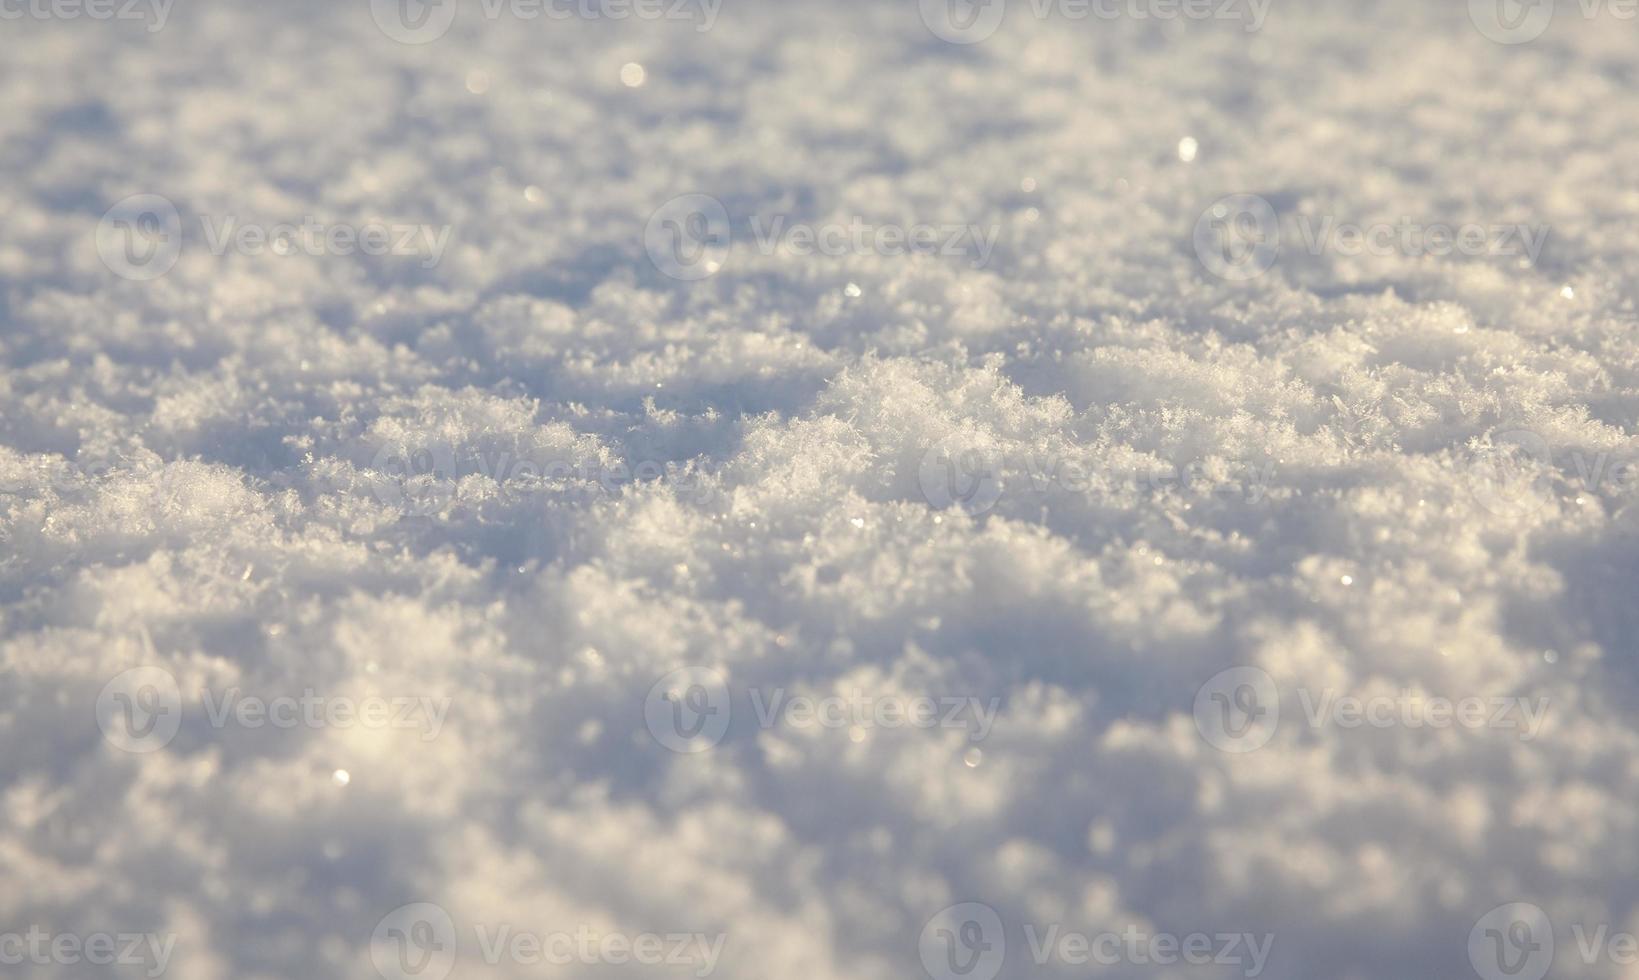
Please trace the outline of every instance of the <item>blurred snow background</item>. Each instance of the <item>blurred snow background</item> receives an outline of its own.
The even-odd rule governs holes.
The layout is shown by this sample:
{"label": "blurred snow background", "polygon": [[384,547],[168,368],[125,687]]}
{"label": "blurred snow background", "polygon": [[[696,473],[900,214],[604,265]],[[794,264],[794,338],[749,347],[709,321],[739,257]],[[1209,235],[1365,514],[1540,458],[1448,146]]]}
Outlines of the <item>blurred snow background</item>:
{"label": "blurred snow background", "polygon": [[[1464,4],[1274,1],[1256,32],[1242,19],[1036,18],[1023,0],[978,44],[942,42],[914,2],[724,2],[684,18],[487,19],[476,0],[429,44],[400,44],[364,1],[175,3],[164,21],[20,16],[0,30],[0,934],[173,936],[165,975],[179,980],[370,977],[381,968],[382,917],[409,903],[436,903],[454,922],[454,977],[696,976],[699,964],[486,962],[476,930],[723,935],[714,977],[950,978],[927,947],[944,907],[974,901],[996,912],[1007,950],[969,976],[1232,977],[1249,964],[1035,963],[1026,931],[1272,935],[1266,978],[1486,977],[1470,933],[1498,905],[1530,902],[1554,922],[1550,977],[1639,976],[1612,956],[1583,957],[1572,928],[1633,932],[1639,893],[1638,341],[1634,331],[1639,248],[1639,23],[1567,4],[1539,39],[1504,45],[1482,35]],[[1235,193],[1336,222],[1547,226],[1539,256],[1366,254],[1285,246],[1266,273],[1240,282],[1211,275],[1191,243],[1202,212]],[[1307,724],[1304,693],[1548,701],[1541,729]],[[758,706],[774,693],[998,700],[993,727],[759,724]],[[449,231],[439,256],[212,250],[206,226],[239,223],[405,224]],[[775,217],[815,226],[944,224],[996,232],[989,255],[759,250],[747,222]],[[441,726],[214,724],[199,693],[435,700],[448,706]],[[1280,728],[1256,751],[1224,752],[1202,732],[1201,685],[1237,665],[1257,668],[1280,689]],[[650,258],[651,215],[688,193],[721,201],[735,235],[715,275],[679,281]],[[174,203],[177,262],[151,281],[120,278],[98,252],[105,212],[135,194]],[[733,715],[717,743],[673,753],[652,731],[655,684],[680,667],[723,682]],[[183,695],[173,734],[155,751],[125,751],[105,708],[134,667],[159,668]],[[960,507],[940,488],[950,459],[985,460],[986,493]],[[24,977],[143,976],[147,967],[69,962],[9,966]]]}

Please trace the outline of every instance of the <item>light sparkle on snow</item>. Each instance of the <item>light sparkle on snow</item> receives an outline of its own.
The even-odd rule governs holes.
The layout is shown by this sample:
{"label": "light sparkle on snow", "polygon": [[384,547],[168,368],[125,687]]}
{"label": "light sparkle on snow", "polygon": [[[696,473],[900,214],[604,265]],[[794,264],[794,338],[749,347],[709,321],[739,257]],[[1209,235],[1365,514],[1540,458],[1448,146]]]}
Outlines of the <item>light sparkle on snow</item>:
{"label": "light sparkle on snow", "polygon": [[[638,923],[730,934],[715,979],[877,980],[923,974],[910,936],[955,899],[990,903],[1018,939],[1040,909],[1120,928],[1143,921],[1281,931],[1263,980],[1464,973],[1464,935],[1486,909],[1521,899],[1633,929],[1635,804],[1630,525],[1636,419],[1631,104],[1614,96],[1634,64],[1620,32],[1584,35],[1565,3],[1551,44],[1504,49],[1467,29],[1464,4],[1275,4],[1263,33],[1015,17],[995,38],[957,51],[930,37],[914,4],[725,4],[717,26],[480,18],[424,46],[387,39],[349,5],[235,4],[184,17],[137,45],[94,23],[9,24],[0,41],[9,89],[0,343],[0,721],[10,749],[0,840],[15,878],[10,919],[175,931],[178,980],[239,976],[359,977],[372,926],[407,901],[446,903],[458,922]],[[171,745],[135,756],[97,738],[86,692],[148,663],[195,687],[453,699],[443,732],[210,731],[192,700]],[[1264,669],[1284,691],[1548,696],[1554,727],[1529,744],[1506,732],[1309,729],[1295,698],[1270,744],[1229,759],[1195,730],[1191,701],[1218,670]],[[1279,227],[1281,258],[1257,281],[1228,284],[1203,271],[1189,231],[1214,200],[1267,193],[1283,218],[1552,221],[1544,258],[1346,255]],[[431,267],[384,257],[214,254],[194,216],[447,224],[452,248]],[[748,686],[1001,698],[994,730],[758,727]],[[982,268],[945,256],[764,254],[748,221],[860,216],[999,228],[996,258]],[[696,757],[657,752],[640,707],[659,677],[704,662],[734,678],[733,739]],[[151,283],[111,275],[88,232],[104,208],[136,192],[165,194],[188,218],[181,264]],[[725,197],[735,245],[715,277],[685,283],[658,273],[638,233],[667,199],[691,192]],[[992,502],[975,476],[927,454],[945,443],[994,449],[1006,482]],[[1267,230],[1207,212],[1231,253]],[[698,468],[700,480],[630,478],[638,460]],[[684,261],[701,256],[682,215],[666,239]],[[1205,475],[1245,463],[1256,489]],[[545,477],[567,462],[614,476]]]}

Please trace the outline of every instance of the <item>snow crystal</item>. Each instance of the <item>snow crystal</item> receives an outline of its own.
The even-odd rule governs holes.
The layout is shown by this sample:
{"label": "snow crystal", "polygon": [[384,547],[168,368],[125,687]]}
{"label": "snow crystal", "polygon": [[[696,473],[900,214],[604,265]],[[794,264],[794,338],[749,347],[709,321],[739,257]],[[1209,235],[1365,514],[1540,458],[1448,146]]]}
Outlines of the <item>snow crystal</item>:
{"label": "snow crystal", "polygon": [[[0,119],[0,678],[0,955],[43,936],[147,935],[143,964],[175,979],[538,976],[522,945],[492,948],[498,929],[561,941],[572,974],[841,978],[1107,976],[1613,976],[1626,967],[1616,940],[1586,963],[1574,936],[1634,932],[1639,849],[1638,507],[1639,253],[1633,27],[1561,3],[1551,22],[1478,17],[1485,3],[1209,4],[1262,19],[1130,16],[1146,3],[420,4],[296,1],[166,5],[165,22],[46,12],[5,21]],[[1096,964],[1030,942],[1055,936],[1249,937],[1229,965],[1143,962],[1151,944]],[[19,976],[100,977],[45,945]],[[639,937],[674,935],[681,960],[644,966]]]}

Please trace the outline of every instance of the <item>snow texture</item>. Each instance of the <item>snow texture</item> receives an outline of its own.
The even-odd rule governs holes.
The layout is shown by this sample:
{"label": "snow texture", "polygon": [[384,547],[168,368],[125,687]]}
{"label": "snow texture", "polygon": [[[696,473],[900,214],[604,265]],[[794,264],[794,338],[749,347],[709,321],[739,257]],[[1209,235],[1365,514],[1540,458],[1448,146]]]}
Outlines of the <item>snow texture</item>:
{"label": "snow texture", "polygon": [[[1639,977],[1616,944],[1584,956],[1582,936],[1639,930],[1639,333],[1639,22],[1566,2],[1541,38],[1499,44],[1462,3],[1273,1],[1256,31],[1244,19],[1074,15],[1016,0],[989,37],[948,44],[924,20],[934,2],[665,2],[668,15],[539,17],[473,0],[440,38],[403,44],[367,0],[177,1],[164,20],[29,15],[0,21],[0,935],[7,976],[270,980],[422,977],[1182,978],[1502,977],[1481,956],[1488,941],[1557,940],[1515,977]],[[1103,963],[1035,944],[1063,934],[1271,938],[1266,961],[1152,962],[1150,946]],[[1536,229],[1464,254],[1306,242],[1322,223]],[[402,248],[260,247],[240,227],[390,227]],[[1279,216],[1278,254],[1257,226],[1213,224],[1229,195],[1254,195]],[[69,948],[102,933],[173,945],[102,967]],[[595,938],[555,963],[492,946],[501,933]],[[178,244],[163,275],[132,275],[110,246]],[[650,933],[691,940],[655,963],[618,949]],[[1430,722],[1440,699],[1480,702],[1485,717]],[[876,233],[921,225],[929,234],[913,248]],[[29,931],[68,941],[29,953]],[[284,705],[277,725],[243,700]],[[1383,710],[1362,724],[1344,698]]]}

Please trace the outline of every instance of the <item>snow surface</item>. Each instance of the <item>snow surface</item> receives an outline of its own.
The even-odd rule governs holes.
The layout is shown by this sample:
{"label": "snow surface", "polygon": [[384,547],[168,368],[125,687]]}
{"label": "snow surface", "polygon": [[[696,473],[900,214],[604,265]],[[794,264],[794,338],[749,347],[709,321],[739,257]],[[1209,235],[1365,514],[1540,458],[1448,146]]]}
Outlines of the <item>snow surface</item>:
{"label": "snow surface", "polygon": [[[175,939],[165,975],[180,980],[374,977],[395,908],[434,902],[455,924],[457,977],[696,976],[702,964],[485,962],[477,930],[722,935],[717,978],[939,979],[940,910],[980,902],[1003,924],[1006,954],[973,977],[1234,977],[1248,964],[1034,963],[1029,937],[1045,931],[1271,935],[1267,978],[1484,977],[1469,940],[1492,908],[1528,902],[1554,923],[1553,977],[1639,976],[1609,955],[1585,963],[1573,936],[1639,929],[1639,468],[1639,279],[1639,23],[1562,8],[1543,38],[1509,46],[1481,35],[1463,4],[1275,1],[1258,32],[1240,22],[1011,16],[979,44],[945,44],[910,2],[724,2],[714,21],[482,18],[470,5],[443,38],[415,46],[385,36],[366,1],[177,2],[165,23],[26,18],[0,23],[0,746],[0,934],[150,933]],[[1213,276],[1193,245],[1202,212],[1233,194],[1260,195],[1283,219],[1547,226],[1540,256],[1359,254],[1285,246],[1264,275]],[[405,223],[450,231],[441,255],[212,254],[200,221]],[[772,216],[824,226],[921,223],[997,233],[989,254],[762,251],[746,228]],[[1547,706],[1539,727],[1309,724],[1305,708],[1322,693],[1408,701],[1518,698]],[[993,726],[759,721],[777,694],[998,700]],[[426,699],[422,725],[213,723],[205,700],[241,695]],[[180,213],[181,258],[151,282],[115,276],[98,251],[110,206],[136,194],[162,194]],[[649,255],[666,201],[710,194],[735,226],[715,275],[677,280]],[[1210,736],[1215,675],[1239,666],[1278,688],[1280,724],[1252,751]],[[117,696],[153,695],[170,678],[183,695],[174,735],[154,752],[119,732]],[[727,728],[669,747],[654,723],[720,682],[733,704]],[[56,958],[3,968],[24,977],[150,976]],[[977,459],[995,479],[964,504],[943,479]]]}

